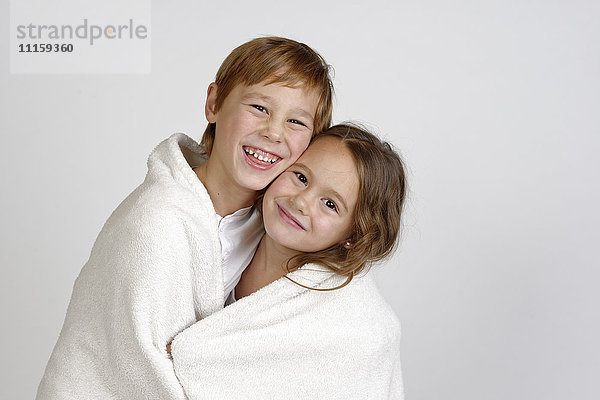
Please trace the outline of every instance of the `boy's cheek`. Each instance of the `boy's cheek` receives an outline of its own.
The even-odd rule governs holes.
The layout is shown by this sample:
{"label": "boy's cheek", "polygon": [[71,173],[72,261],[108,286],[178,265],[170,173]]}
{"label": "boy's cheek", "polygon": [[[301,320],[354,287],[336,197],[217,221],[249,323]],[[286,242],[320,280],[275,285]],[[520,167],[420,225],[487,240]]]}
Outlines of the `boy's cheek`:
{"label": "boy's cheek", "polygon": [[[243,112],[238,114],[231,118],[228,124],[228,129],[232,131],[240,129],[246,129],[250,130],[254,128],[255,130],[258,126],[255,116],[254,118],[250,113]],[[231,134],[235,134],[237,132],[231,132]]]}
{"label": "boy's cheek", "polygon": [[290,165],[296,162],[297,160],[308,147],[310,143],[311,134],[300,133],[294,135],[290,141],[289,144],[291,152],[291,160]]}
{"label": "boy's cheek", "polygon": [[302,154],[304,152],[304,148],[297,153],[296,152],[292,152],[289,158],[282,160],[282,164],[279,166],[277,174],[278,176],[285,172],[289,168],[293,165],[295,164],[298,159]]}

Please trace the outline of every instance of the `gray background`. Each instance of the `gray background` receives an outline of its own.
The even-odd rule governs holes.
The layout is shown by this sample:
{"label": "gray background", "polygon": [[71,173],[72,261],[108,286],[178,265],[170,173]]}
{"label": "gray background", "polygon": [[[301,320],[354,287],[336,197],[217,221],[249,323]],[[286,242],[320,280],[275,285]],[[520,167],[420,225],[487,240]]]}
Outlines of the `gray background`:
{"label": "gray background", "polygon": [[501,1],[335,2],[313,1],[294,2],[152,2],[152,73],[148,75],[10,75],[8,71],[8,1],[0,2],[0,131],[1,227],[0,246],[2,322],[1,341],[5,355],[1,373],[0,399],[32,399],[63,321],[72,286],[104,221],[121,200],[144,179],[146,158],[156,144],[177,130],[199,139],[204,128],[203,105],[206,88],[224,57],[236,46],[256,36],[270,34],[288,36],[314,46],[335,68],[336,122],[351,119],[365,122],[400,148],[410,168],[411,191],[401,246],[391,261],[377,270],[381,289],[401,319],[403,372],[407,399],[599,399],[600,392],[595,381],[600,373],[598,267],[600,186],[598,182],[600,139],[600,3],[596,1]]}

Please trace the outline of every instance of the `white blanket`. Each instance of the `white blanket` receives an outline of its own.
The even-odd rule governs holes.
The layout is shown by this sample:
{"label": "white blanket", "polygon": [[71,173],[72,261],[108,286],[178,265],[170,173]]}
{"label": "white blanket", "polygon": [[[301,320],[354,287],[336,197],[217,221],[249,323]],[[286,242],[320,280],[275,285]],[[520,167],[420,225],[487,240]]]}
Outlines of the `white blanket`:
{"label": "white blanket", "polygon": [[[347,286],[336,291],[324,292],[308,290],[282,278],[197,323],[176,336],[171,347],[175,371],[189,399],[403,399],[403,391],[400,364],[400,325],[393,311],[380,295],[369,274],[356,278]],[[309,287],[334,287],[346,280],[317,265],[306,265],[288,276]]]}
{"label": "white blanket", "polygon": [[76,280],[64,324],[38,389],[37,399],[182,399],[186,397],[173,371],[172,362],[166,352],[166,346],[174,336],[198,320],[222,308],[224,296],[217,218],[208,194],[190,166],[202,164],[203,160],[197,142],[182,134],[175,134],[159,144],[148,158],[148,171],[144,182],[126,198],[110,216],[95,242],[89,259]]}
{"label": "white blanket", "polygon": [[[203,161],[197,143],[183,134],[174,134],[155,148],[148,160],[148,172],[143,183],[119,205],[107,221],[94,244],[90,257],[76,281],[63,327],[38,390],[38,399],[355,399],[403,398],[399,351],[400,330],[398,320],[378,292],[369,275],[357,278],[347,287],[331,292],[317,292],[302,288],[283,278],[223,309],[223,284],[216,216],[207,192],[190,167]],[[344,280],[319,266],[309,265],[291,274],[292,278],[312,287],[331,287]],[[166,344],[172,341],[173,361],[166,352]]]}

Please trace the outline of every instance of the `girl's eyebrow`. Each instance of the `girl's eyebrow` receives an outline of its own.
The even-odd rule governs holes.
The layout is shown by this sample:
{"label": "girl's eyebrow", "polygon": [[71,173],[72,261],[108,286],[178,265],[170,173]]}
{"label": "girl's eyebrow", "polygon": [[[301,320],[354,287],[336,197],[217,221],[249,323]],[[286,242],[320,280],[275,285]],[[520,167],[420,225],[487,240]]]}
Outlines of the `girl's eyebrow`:
{"label": "girl's eyebrow", "polygon": [[[338,202],[341,203],[345,211],[349,210],[348,209],[347,205],[344,200],[343,196],[342,196],[336,191],[332,187],[326,186],[327,191],[331,192]],[[300,162],[298,162],[294,165],[296,166],[306,170],[311,177],[314,178],[314,174],[310,168],[304,164]]]}

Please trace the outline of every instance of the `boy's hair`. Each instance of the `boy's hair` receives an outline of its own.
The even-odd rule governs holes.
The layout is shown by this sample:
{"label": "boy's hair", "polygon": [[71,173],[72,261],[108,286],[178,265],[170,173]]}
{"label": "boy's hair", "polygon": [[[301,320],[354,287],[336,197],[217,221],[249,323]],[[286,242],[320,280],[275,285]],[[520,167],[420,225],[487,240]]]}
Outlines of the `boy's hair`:
{"label": "boy's hair", "polygon": [[[260,83],[268,84],[277,83],[283,83],[287,86],[294,87],[301,86],[309,90],[315,90],[319,97],[314,123],[313,135],[317,134],[330,126],[332,118],[333,87],[330,76],[330,67],[321,56],[307,45],[290,39],[278,37],[264,37],[254,39],[235,48],[223,62],[216,75],[215,81],[217,85],[216,112],[220,109],[225,99],[236,86],[242,84],[249,86]],[[201,141],[207,155],[211,154],[215,133],[215,123],[209,123],[205,131]]]}
{"label": "boy's hair", "polygon": [[315,137],[313,142],[327,136],[338,137],[352,154],[357,168],[359,179],[359,193],[358,200],[354,213],[354,221],[349,240],[349,246],[339,243],[320,251],[309,253],[301,253],[291,258],[288,263],[288,270],[292,271],[307,263],[315,263],[323,265],[338,274],[349,278],[341,285],[332,289],[322,289],[306,288],[323,291],[341,288],[349,283],[353,277],[375,262],[380,261],[392,253],[396,245],[401,223],[401,219],[407,188],[404,163],[400,157],[392,148],[390,144],[381,140],[363,128],[353,124],[346,123],[333,126]]}

